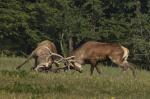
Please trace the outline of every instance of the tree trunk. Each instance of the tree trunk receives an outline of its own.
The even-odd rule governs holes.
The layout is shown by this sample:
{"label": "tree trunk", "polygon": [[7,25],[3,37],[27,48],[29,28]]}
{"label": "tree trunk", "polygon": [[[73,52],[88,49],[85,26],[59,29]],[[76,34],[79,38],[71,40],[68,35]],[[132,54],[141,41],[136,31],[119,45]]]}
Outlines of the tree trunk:
{"label": "tree trunk", "polygon": [[71,34],[69,37],[69,56],[73,50],[73,38]]}
{"label": "tree trunk", "polygon": [[65,52],[63,44],[63,40],[64,34],[63,32],[60,36],[60,43],[61,49],[63,56],[65,56]]}

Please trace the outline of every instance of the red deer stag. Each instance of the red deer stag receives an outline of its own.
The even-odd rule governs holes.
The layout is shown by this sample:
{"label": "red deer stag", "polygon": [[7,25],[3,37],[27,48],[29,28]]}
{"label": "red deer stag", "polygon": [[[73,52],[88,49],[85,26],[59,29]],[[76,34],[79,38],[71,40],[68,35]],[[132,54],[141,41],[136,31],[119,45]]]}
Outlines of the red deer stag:
{"label": "red deer stag", "polygon": [[91,69],[90,67],[91,75],[92,75],[95,67],[97,71],[100,75],[101,71],[98,69],[97,65],[99,61],[106,60],[107,58],[109,59],[116,64],[123,68],[124,71],[128,69],[129,67],[132,71],[134,77],[135,76],[135,72],[133,64],[128,62],[127,60],[129,52],[129,50],[123,46],[119,44],[111,43],[105,43],[93,41],[89,41],[87,42],[80,47],[71,54],[73,56],[75,56],[76,63],[77,62],[82,65],[83,64],[87,64],[85,63],[91,64]]}
{"label": "red deer stag", "polygon": [[31,69],[33,69],[37,70],[38,68],[36,67],[41,67],[42,66],[47,67],[51,66],[54,59],[51,57],[49,57],[49,50],[54,53],[57,53],[56,47],[53,42],[52,42],[48,40],[43,40],[45,41],[40,42],[37,47],[30,55],[23,63],[16,67],[18,68],[15,69],[19,69],[20,68],[32,58],[36,59],[35,60],[35,64],[34,65]]}

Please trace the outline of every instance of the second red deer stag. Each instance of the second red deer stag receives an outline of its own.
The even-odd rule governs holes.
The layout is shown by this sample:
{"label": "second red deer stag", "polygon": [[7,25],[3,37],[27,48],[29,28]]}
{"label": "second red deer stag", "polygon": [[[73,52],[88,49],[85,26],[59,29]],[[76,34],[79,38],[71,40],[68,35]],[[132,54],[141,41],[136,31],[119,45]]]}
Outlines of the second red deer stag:
{"label": "second red deer stag", "polygon": [[128,62],[127,59],[129,54],[129,50],[123,46],[119,44],[113,43],[105,43],[93,41],[89,41],[87,42],[80,47],[71,54],[73,56],[75,56],[75,59],[78,63],[82,65],[82,64],[86,64],[87,63],[91,64],[91,69],[90,67],[91,75],[92,75],[95,67],[96,69],[99,74],[101,73],[97,66],[98,62],[104,60],[109,59],[114,63],[118,65],[123,68],[124,72],[125,71],[129,68],[132,70],[133,76],[135,76],[135,72],[133,64]]}

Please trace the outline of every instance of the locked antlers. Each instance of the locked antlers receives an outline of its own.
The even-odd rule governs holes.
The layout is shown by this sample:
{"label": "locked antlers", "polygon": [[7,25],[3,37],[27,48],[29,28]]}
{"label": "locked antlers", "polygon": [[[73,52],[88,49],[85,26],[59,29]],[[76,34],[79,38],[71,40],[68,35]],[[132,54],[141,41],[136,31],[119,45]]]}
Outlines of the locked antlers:
{"label": "locked antlers", "polygon": [[[66,58],[58,54],[54,53],[47,47],[45,47],[49,52],[49,57],[47,58],[53,57],[57,57],[54,61],[53,59],[53,63],[58,66],[57,70],[63,69],[64,70],[69,70],[71,68],[76,69],[74,70],[81,71],[82,70],[81,66],[79,67],[78,68],[75,64],[76,60],[75,62],[75,56],[66,57]],[[63,65],[66,65],[62,67],[60,66],[61,62]]]}

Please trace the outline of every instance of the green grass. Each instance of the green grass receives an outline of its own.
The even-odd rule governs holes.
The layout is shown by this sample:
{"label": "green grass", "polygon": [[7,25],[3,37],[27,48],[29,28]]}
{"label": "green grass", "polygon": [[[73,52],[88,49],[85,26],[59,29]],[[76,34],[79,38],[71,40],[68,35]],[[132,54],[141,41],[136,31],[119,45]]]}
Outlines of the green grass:
{"label": "green grass", "polygon": [[94,75],[90,77],[89,66],[84,66],[84,71],[83,73],[79,73],[74,71],[70,71],[57,73],[48,72],[50,73],[38,73],[31,71],[30,70],[31,65],[32,67],[33,61],[30,62],[25,65],[18,71],[14,68],[24,60],[23,58],[11,58],[3,57],[1,58],[0,59],[0,99],[149,99],[150,95],[150,72],[142,70],[140,71],[136,71],[137,76],[135,80],[132,75],[130,70],[124,73],[123,74],[119,68],[106,67],[102,66],[101,67],[103,73],[102,75],[98,75],[95,70]]}

